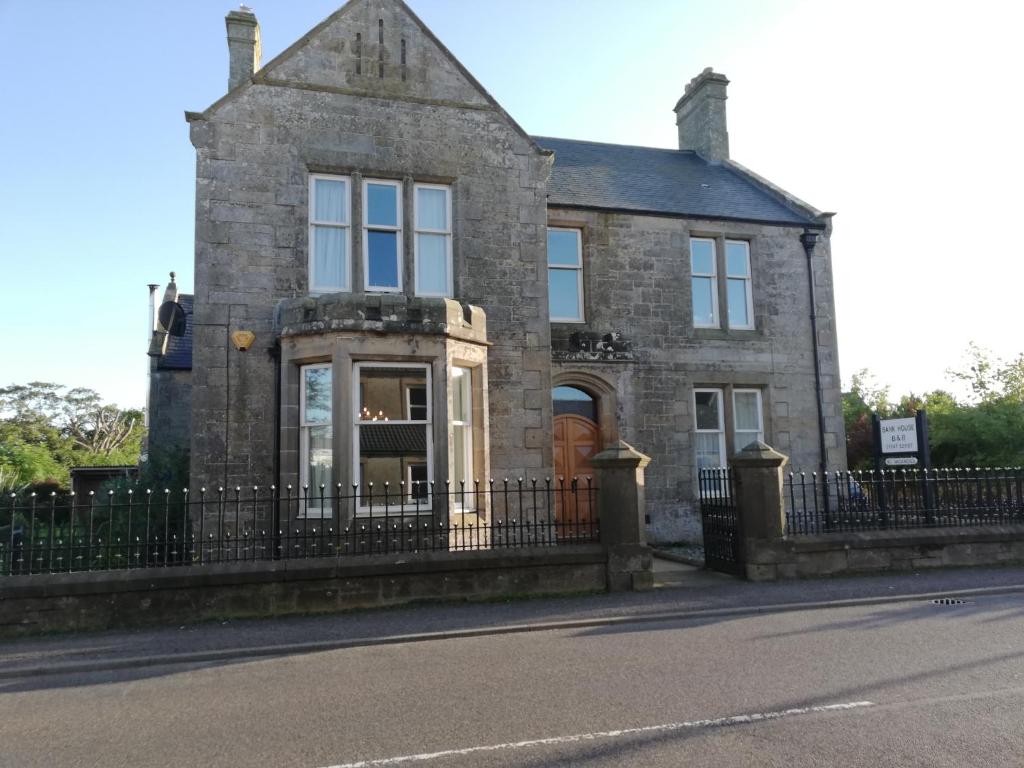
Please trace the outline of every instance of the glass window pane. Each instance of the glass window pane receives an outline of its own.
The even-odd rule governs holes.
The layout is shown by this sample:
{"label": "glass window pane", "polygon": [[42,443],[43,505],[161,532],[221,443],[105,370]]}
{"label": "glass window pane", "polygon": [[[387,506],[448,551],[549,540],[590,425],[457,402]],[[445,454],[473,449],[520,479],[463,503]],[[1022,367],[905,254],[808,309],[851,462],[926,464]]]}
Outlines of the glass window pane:
{"label": "glass window pane", "polygon": [[401,496],[400,483],[407,479],[410,467],[424,465],[427,458],[427,424],[412,424],[368,423],[364,421],[358,424],[360,449],[359,462],[361,468],[360,493],[364,507],[371,501],[369,483],[373,483],[372,495],[374,507],[380,506],[383,513],[386,483],[389,504],[399,505]]}
{"label": "glass window pane", "polygon": [[417,234],[417,294],[448,295],[448,235]]}
{"label": "glass window pane", "polygon": [[368,183],[366,187],[367,193],[365,204],[367,208],[367,223],[371,225],[398,226],[398,187],[387,185]]}
{"label": "glass window pane", "polygon": [[711,275],[716,274],[713,241],[705,240],[690,240],[691,254],[691,265],[693,274],[698,274]]}
{"label": "glass window pane", "polygon": [[462,425],[455,425],[453,429],[453,469],[452,476],[453,484],[452,489],[457,494],[460,489],[459,481],[466,481],[466,491],[472,490],[472,472],[468,470],[467,463],[468,432],[469,427]]}
{"label": "glass window pane", "polygon": [[549,307],[550,317],[571,320],[580,319],[581,313],[578,278],[579,270],[571,269],[549,269]]}
{"label": "glass window pane", "polygon": [[763,436],[760,432],[746,431],[737,431],[735,434],[735,451],[737,452],[741,451],[749,445],[758,441],[763,441]]}
{"label": "glass window pane", "polygon": [[750,281],[743,279],[727,279],[727,292],[729,325],[733,327],[747,326],[751,325],[748,309],[747,289]]}
{"label": "glass window pane", "polygon": [[315,499],[319,507],[319,493],[321,484],[325,485],[324,496],[332,493],[332,428],[328,426],[308,427],[306,431],[307,439],[307,483],[309,487],[309,495],[310,505]]}
{"label": "glass window pane", "polygon": [[330,367],[303,368],[304,383],[304,400],[305,410],[302,420],[306,423],[331,423],[332,388]]}
{"label": "glass window pane", "polygon": [[347,223],[346,188],[346,181],[336,180],[316,178],[314,182],[314,219],[317,221],[343,223]]}
{"label": "glass window pane", "polygon": [[555,230],[549,229],[547,238],[548,248],[548,264],[555,265],[580,266],[579,237],[579,232],[574,230]]}
{"label": "glass window pane", "polygon": [[750,277],[748,245],[746,243],[740,242],[726,242],[726,256],[727,276],[732,277]]}
{"label": "glass window pane", "polygon": [[706,429],[721,430],[720,411],[720,391],[699,391],[695,393],[696,413],[696,427],[701,430]]}
{"label": "glass window pane", "polygon": [[312,283],[315,288],[343,288],[347,285],[348,265],[346,246],[346,230],[338,227],[319,227],[313,226],[313,270]]}
{"label": "glass window pane", "polygon": [[553,408],[555,416],[567,414],[573,414],[582,416],[596,422],[597,421],[596,404],[593,398],[587,393],[577,388],[568,386],[560,386],[553,389]]}
{"label": "glass window pane", "polygon": [[417,227],[424,229],[447,230],[448,226],[447,198],[448,194],[446,190],[430,188],[417,188],[416,209]]}
{"label": "glass window pane", "polygon": [[408,486],[407,490],[409,499],[413,502],[425,503],[429,498],[429,488],[427,466],[423,464],[410,463],[408,467],[407,480]]}
{"label": "glass window pane", "polygon": [[714,297],[715,283],[713,278],[699,277],[693,277],[692,281],[693,315],[695,325],[706,326],[718,325],[715,315],[715,306]]}
{"label": "glass window pane", "polygon": [[734,413],[735,427],[737,431],[743,430],[756,432],[760,430],[760,420],[759,397],[757,392],[749,391],[735,391],[734,396]]}
{"label": "glass window pane", "polygon": [[425,386],[413,385],[408,387],[407,391],[408,405],[408,412],[405,417],[407,420],[426,421],[427,416],[426,390]]}
{"label": "glass window pane", "polygon": [[367,231],[368,263],[368,284],[373,287],[382,288],[398,288],[398,252],[397,248],[398,238],[396,232]]}
{"label": "glass window pane", "polygon": [[359,372],[359,418],[362,422],[371,421],[392,421],[405,419],[407,410],[406,400],[407,394],[415,405],[417,400],[421,398],[424,407],[422,411],[414,411],[412,415],[422,415],[422,420],[426,420],[426,369],[411,367],[360,367]]}
{"label": "glass window pane", "polygon": [[698,468],[718,467],[722,465],[722,460],[721,449],[723,437],[721,433],[697,433],[696,438],[696,463]]}

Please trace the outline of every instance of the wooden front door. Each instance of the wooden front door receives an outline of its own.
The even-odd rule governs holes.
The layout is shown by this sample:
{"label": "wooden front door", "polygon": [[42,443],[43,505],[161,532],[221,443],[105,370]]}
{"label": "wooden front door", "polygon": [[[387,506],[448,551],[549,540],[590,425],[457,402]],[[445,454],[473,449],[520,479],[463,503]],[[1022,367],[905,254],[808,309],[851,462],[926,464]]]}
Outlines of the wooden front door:
{"label": "wooden front door", "polygon": [[[554,417],[554,460],[555,474],[554,483],[556,518],[559,539],[569,539],[579,536],[585,537],[591,535],[590,524],[596,513],[596,496],[587,492],[589,477],[593,486],[593,472],[589,459],[600,450],[600,430],[596,423],[582,416],[571,414],[564,414]],[[577,490],[573,492],[573,478],[577,480]]]}

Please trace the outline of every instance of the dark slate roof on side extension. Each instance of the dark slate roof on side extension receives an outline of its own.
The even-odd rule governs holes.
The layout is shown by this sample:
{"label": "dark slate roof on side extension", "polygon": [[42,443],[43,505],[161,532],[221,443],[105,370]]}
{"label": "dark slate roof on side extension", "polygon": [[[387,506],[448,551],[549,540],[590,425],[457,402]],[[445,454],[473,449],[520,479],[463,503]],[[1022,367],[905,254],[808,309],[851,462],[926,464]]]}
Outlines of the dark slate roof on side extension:
{"label": "dark slate roof on side extension", "polygon": [[537,145],[555,152],[554,164],[549,183],[549,204],[573,207],[607,209],[690,216],[699,218],[741,220],[803,226],[821,224],[816,219],[781,202],[762,188],[727,166],[708,163],[694,152],[534,136]]}
{"label": "dark slate roof on side extension", "polygon": [[192,370],[193,303],[193,295],[187,294],[178,294],[177,300],[184,310],[186,314],[185,332],[183,336],[168,336],[165,354],[158,359],[157,369],[162,370]]}

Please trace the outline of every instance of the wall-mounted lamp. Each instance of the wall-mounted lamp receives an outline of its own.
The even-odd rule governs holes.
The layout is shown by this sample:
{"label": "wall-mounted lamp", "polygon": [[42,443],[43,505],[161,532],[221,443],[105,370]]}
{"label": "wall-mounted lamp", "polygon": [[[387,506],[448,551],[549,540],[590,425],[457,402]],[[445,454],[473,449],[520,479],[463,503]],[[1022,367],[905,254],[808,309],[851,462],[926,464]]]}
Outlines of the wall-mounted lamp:
{"label": "wall-mounted lamp", "polygon": [[253,332],[246,330],[231,332],[230,338],[232,343],[236,349],[241,352],[247,351],[252,345],[256,338]]}

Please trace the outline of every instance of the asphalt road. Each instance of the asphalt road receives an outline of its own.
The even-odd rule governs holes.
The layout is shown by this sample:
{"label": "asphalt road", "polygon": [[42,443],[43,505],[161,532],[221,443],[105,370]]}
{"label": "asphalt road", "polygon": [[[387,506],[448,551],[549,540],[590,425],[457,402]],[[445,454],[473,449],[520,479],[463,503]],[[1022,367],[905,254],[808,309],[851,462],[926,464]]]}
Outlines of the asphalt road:
{"label": "asphalt road", "polygon": [[968,605],[938,606],[926,601],[587,628],[354,648],[262,659],[0,680],[0,765],[7,766],[349,766],[661,766],[1022,766],[1024,757],[1024,594],[979,597]]}

